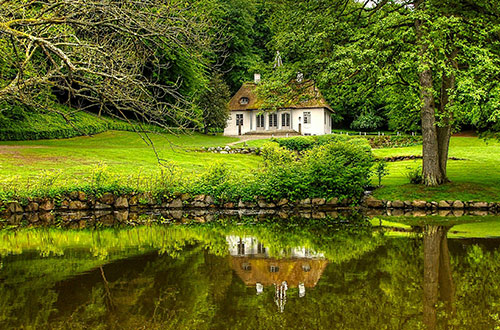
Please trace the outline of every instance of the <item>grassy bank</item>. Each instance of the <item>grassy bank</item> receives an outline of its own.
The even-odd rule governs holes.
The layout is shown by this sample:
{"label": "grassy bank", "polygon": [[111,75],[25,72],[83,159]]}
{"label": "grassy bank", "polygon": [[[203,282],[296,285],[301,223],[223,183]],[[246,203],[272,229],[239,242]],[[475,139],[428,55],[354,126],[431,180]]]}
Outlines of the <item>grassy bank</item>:
{"label": "grassy bank", "polygon": [[[20,182],[36,179],[42,171],[61,171],[60,176],[66,178],[86,180],[86,175],[92,172],[99,163],[105,163],[109,173],[127,176],[142,173],[146,175],[155,173],[159,170],[158,161],[154,149],[145,143],[138,134],[132,132],[116,131],[109,131],[90,137],[77,137],[68,139],[50,140],[0,142],[0,181],[14,178]],[[150,135],[159,156],[163,159],[173,162],[183,169],[189,172],[194,172],[215,161],[219,160],[236,170],[243,171],[257,167],[260,160],[257,156],[234,154],[221,154],[189,152],[189,148],[198,148],[204,146],[220,146],[237,139],[220,136],[207,136],[195,133],[191,135]]]}
{"label": "grassy bank", "polygon": [[[466,160],[450,160],[448,164],[448,175],[451,182],[438,187],[428,187],[410,184],[406,175],[410,168],[415,168],[421,165],[422,160],[404,161],[388,163],[389,175],[382,180],[383,187],[374,192],[376,198],[391,200],[409,200],[420,199],[429,201],[450,200],[467,200],[500,201],[500,143],[493,140],[484,141],[475,137],[452,137],[450,147],[450,156]],[[417,145],[412,147],[388,149],[373,149],[374,154],[378,157],[386,157],[410,155],[422,155],[422,147]]]}

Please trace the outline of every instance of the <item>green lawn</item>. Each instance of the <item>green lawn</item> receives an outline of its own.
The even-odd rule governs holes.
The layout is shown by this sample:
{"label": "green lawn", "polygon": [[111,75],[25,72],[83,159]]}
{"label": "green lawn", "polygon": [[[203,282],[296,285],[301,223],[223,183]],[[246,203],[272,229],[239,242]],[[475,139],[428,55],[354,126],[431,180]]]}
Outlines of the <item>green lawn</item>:
{"label": "green lawn", "polygon": [[[377,198],[392,200],[398,199],[403,200],[411,200],[418,199],[439,201],[440,200],[453,200],[457,199],[464,200],[500,201],[500,143],[492,140],[485,141],[474,137],[452,137],[450,147],[450,157],[463,158],[467,160],[450,160],[448,164],[448,177],[453,182],[434,188],[430,188],[419,185],[409,184],[406,175],[408,167],[413,168],[421,165],[421,160],[388,163],[389,175],[382,180],[383,188],[376,190],[374,194]],[[372,150],[377,157],[384,157],[406,155],[422,155],[422,146],[414,146],[405,148],[381,149]]]}
{"label": "green lawn", "polygon": [[[10,142],[0,142],[0,180],[13,179],[20,181],[38,177],[42,170],[62,170],[62,176],[77,181],[86,180],[98,163],[105,163],[108,167],[109,172],[127,176],[141,174],[147,175],[158,171],[158,163],[153,150],[136,133],[119,131],[110,131],[90,137],[78,137],[69,139]],[[409,167],[415,167],[421,164],[420,160],[388,163],[389,174],[381,180],[383,187],[374,192],[375,197],[383,199],[399,200],[469,200],[500,201],[500,143],[496,141],[486,141],[473,137],[452,137],[449,156],[467,159],[465,160],[449,161],[448,170],[451,183],[435,188],[409,184],[406,175]],[[246,173],[259,166],[260,158],[252,155],[204,153],[189,151],[195,148],[224,145],[239,140],[230,137],[194,134],[190,135],[151,135],[160,157],[174,163],[190,173],[197,173],[207,165],[219,160],[227,164],[236,171]],[[377,157],[407,155],[421,155],[421,145],[404,148],[380,149],[372,150]],[[249,146],[262,146],[268,139],[246,141]]]}
{"label": "green lawn", "polygon": [[[105,163],[110,172],[122,175],[135,175],[140,172],[146,174],[158,171],[158,163],[153,149],[144,142],[138,134],[132,132],[116,131],[109,131],[90,137],[78,137],[69,139],[10,142],[0,142],[0,180],[18,176],[21,180],[37,176],[42,170],[61,170],[64,177],[85,179],[98,163]],[[242,171],[251,168],[255,168],[259,162],[259,157],[251,155],[202,153],[188,150],[195,148],[224,145],[238,140],[234,138],[219,136],[209,136],[198,134],[190,135],[150,135],[161,158],[173,162],[189,172],[196,172],[212,162],[219,160],[227,164],[233,169]]]}

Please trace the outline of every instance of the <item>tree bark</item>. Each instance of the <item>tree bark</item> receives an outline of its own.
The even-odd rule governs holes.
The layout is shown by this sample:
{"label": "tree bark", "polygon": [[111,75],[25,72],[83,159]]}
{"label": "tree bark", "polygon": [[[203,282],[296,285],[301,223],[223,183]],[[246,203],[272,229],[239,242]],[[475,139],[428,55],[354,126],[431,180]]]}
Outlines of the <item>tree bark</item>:
{"label": "tree bark", "polygon": [[[451,133],[450,118],[445,116],[445,122],[444,126],[438,127],[438,123],[436,119],[436,103],[434,97],[434,81],[429,59],[429,37],[426,33],[423,21],[418,18],[415,23],[418,44],[420,48],[419,53],[422,69],[419,73],[420,93],[422,104],[421,115],[423,146],[423,169],[422,173],[423,179],[423,183],[427,186],[436,186],[448,182],[446,170],[450,137]],[[449,88],[453,88],[454,80],[451,76],[443,79],[440,107],[442,111],[446,111],[448,99]],[[415,5],[416,10],[424,10],[425,0],[416,0]]]}

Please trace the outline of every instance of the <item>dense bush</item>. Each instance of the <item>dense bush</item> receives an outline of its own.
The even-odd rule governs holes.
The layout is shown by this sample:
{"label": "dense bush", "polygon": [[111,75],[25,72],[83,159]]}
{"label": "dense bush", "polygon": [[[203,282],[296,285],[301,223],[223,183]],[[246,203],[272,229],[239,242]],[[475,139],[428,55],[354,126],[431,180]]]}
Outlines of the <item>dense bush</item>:
{"label": "dense bush", "polygon": [[301,136],[285,138],[274,139],[270,140],[278,143],[280,147],[283,147],[289,150],[300,151],[309,150],[315,146],[322,145],[332,142],[339,141],[345,141],[349,139],[349,136],[331,134],[330,135],[312,136]]}
{"label": "dense bush", "polygon": [[[369,146],[358,141],[338,141],[318,146],[304,153],[300,159],[283,156],[287,152],[282,148],[264,146],[262,155],[265,155],[266,167],[260,175],[259,181],[259,194],[271,200],[282,198],[287,198],[294,200],[310,197],[321,197],[325,198],[336,197],[344,199],[358,200],[362,195],[364,188],[369,181],[373,159]],[[273,158],[283,159],[283,162],[272,162],[268,160]]]}
{"label": "dense bush", "polygon": [[300,151],[308,150],[314,147],[337,141],[348,141],[357,140],[357,143],[366,144],[366,140],[372,148],[391,148],[412,146],[417,145],[422,143],[422,138],[419,136],[397,136],[393,135],[377,136],[353,135],[355,136],[332,134],[327,135],[315,136],[303,136],[284,138],[275,138],[270,141],[277,142],[279,146],[289,150]]}

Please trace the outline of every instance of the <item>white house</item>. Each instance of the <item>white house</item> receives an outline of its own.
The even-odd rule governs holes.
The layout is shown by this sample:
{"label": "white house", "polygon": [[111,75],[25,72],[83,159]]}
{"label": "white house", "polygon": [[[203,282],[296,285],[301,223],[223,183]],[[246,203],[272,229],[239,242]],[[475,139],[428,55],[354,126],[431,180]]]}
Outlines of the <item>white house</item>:
{"label": "white house", "polygon": [[260,75],[256,74],[254,83],[244,83],[238,91],[232,98],[229,103],[230,116],[223,134],[231,136],[248,134],[279,135],[322,135],[331,133],[332,125],[332,116],[333,112],[313,82],[300,79],[291,83],[291,86],[297,90],[297,95],[289,105],[274,111],[266,110],[261,108],[262,101],[257,98],[256,88],[260,80]]}

